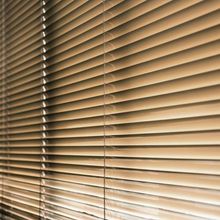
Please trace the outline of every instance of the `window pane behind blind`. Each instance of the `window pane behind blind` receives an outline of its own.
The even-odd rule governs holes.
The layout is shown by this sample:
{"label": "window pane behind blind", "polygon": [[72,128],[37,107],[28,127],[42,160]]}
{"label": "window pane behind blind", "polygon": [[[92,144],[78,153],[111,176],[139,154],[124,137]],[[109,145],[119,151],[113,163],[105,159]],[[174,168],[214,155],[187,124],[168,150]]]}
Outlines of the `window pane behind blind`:
{"label": "window pane behind blind", "polygon": [[2,0],[0,9],[1,45],[0,53],[1,105],[0,113],[1,157],[1,195],[3,215],[1,219],[26,220],[42,219],[59,220],[95,220],[102,219],[117,220],[121,219],[142,220],[148,219],[159,220],[218,220],[220,215],[220,147],[219,121],[220,105],[220,59],[219,55],[220,47],[220,2],[216,0],[177,0],[105,0],[52,0],[6,1]]}

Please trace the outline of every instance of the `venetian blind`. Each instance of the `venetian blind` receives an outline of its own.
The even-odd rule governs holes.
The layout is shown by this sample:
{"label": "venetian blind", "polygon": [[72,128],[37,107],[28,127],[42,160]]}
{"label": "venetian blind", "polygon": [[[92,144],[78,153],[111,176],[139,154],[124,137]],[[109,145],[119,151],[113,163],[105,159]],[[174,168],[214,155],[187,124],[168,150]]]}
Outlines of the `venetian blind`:
{"label": "venetian blind", "polygon": [[1,183],[2,219],[19,220],[49,219],[54,220],[96,220],[100,219],[117,220],[121,219],[128,220],[218,220],[220,216],[220,138],[219,130],[220,98],[220,0],[214,0],[52,0],[2,1],[0,9],[0,46],[1,87],[0,94],[1,107],[0,111],[1,159]]}
{"label": "venetian blind", "polygon": [[42,120],[41,113],[41,68],[42,63],[41,52],[42,43],[41,36],[42,29],[41,20],[41,4],[40,0],[22,1],[17,0],[15,1],[1,1],[1,92],[1,124],[1,166],[3,170],[2,175],[2,219],[24,219],[30,220],[39,219],[40,167],[41,127]]}
{"label": "venetian blind", "polygon": [[105,21],[105,63],[106,83],[105,90],[106,120],[105,184],[106,219],[130,219],[134,220],[149,219],[177,220],[220,219],[220,147],[219,119],[220,107],[220,70],[220,59],[219,55],[220,47],[220,1],[183,1],[125,1],[128,5],[137,4],[123,13],[118,16],[114,13],[110,21],[106,12]]}

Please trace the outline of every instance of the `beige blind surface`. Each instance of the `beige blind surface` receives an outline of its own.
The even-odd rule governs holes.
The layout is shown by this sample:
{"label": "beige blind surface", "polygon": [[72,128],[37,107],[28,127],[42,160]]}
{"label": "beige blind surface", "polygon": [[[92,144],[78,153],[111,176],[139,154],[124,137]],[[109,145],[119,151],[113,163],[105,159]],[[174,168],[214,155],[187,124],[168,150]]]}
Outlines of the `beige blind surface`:
{"label": "beige blind surface", "polygon": [[[104,107],[103,64],[103,48],[101,51],[99,61],[93,63],[98,67],[97,71],[92,70],[92,65],[86,63],[87,58],[96,59],[97,53],[92,54],[88,51],[88,46],[94,51],[95,45],[91,44],[88,45],[88,39],[83,39],[83,33],[92,29],[94,25],[103,25],[103,5],[102,0],[94,1],[62,1],[58,2],[48,1],[45,7],[47,11],[46,16],[46,20],[47,62],[47,119],[47,158],[45,162],[46,170],[44,189],[45,189],[45,215],[52,219],[79,219],[92,220],[104,218],[104,150],[103,146],[104,134],[103,127],[104,123],[103,112]],[[103,28],[101,28],[98,33],[101,37],[95,41],[96,44],[103,45]],[[100,98],[91,105],[89,100],[94,98],[98,93]],[[100,75],[95,81],[93,80],[94,74]],[[92,117],[93,125],[87,119]],[[87,118],[84,113],[85,109],[87,112]],[[114,6],[120,2],[115,1]],[[99,115],[94,117],[94,112]]]}
{"label": "beige blind surface", "polygon": [[2,2],[1,13],[2,18],[1,33],[1,63],[3,63],[1,74],[1,87],[3,91],[1,94],[1,113],[2,111],[1,120],[3,126],[0,131],[2,148],[1,149],[1,163],[3,179],[2,180],[2,201],[3,215],[2,219],[26,219],[30,220],[39,219],[40,168],[41,124],[42,120],[41,115],[41,65],[42,61],[41,54],[41,3],[37,0],[31,1],[16,1]]}
{"label": "beige blind surface", "polygon": [[[129,9],[119,16],[115,15],[111,20],[105,22],[105,97],[106,111],[105,130],[106,138],[105,181],[106,219],[138,219],[176,219],[180,220],[197,219],[220,219],[220,213],[220,147],[219,119],[220,107],[219,99],[220,85],[219,59],[220,43],[220,25],[219,1],[144,1]],[[104,18],[108,19],[107,11]]]}
{"label": "beige blind surface", "polygon": [[0,103],[0,140],[1,204],[3,220],[102,220],[220,220],[220,55],[220,0],[214,0],[89,0],[15,0],[3,1],[0,5]]}

